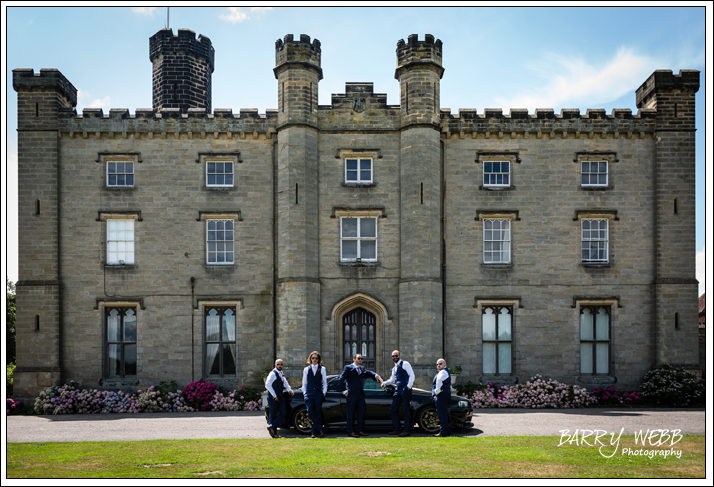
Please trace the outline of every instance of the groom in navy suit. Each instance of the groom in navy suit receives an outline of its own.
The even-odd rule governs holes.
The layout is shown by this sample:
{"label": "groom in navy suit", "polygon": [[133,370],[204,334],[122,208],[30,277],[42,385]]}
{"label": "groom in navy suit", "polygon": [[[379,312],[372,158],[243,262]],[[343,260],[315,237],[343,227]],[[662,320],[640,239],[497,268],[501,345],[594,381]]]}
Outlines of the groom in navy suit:
{"label": "groom in navy suit", "polygon": [[[339,378],[340,383],[345,389],[344,394],[347,401],[347,435],[353,437],[368,436],[363,430],[366,405],[363,387],[363,380],[368,377],[376,381],[382,382],[382,378],[374,372],[364,369],[362,365],[363,358],[361,354],[355,354],[353,357],[353,364],[349,364],[345,366]],[[355,408],[357,408],[357,432],[355,433],[353,428],[354,414]]]}

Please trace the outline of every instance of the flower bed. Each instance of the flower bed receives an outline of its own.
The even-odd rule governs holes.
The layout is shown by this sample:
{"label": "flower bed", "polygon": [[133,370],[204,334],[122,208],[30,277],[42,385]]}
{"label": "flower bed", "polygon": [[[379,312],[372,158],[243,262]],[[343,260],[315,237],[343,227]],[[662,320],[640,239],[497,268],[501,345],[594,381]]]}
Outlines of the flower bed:
{"label": "flower bed", "polygon": [[545,380],[539,375],[535,375],[525,384],[518,384],[511,386],[498,386],[490,383],[477,389],[469,398],[473,408],[571,408],[586,407],[597,403],[597,399],[586,390],[577,386],[573,386],[560,383],[552,379]]}
{"label": "flower bed", "polygon": [[[36,414],[89,414],[163,412],[222,411],[259,410],[261,406],[260,391],[243,386],[240,390],[220,391],[218,386],[209,382],[201,381],[189,384],[184,390],[179,389],[174,381],[170,383],[161,382],[159,386],[151,386],[143,391],[139,390],[134,393],[125,393],[121,391],[101,391],[94,389],[84,389],[73,381],[68,384],[47,388],[35,399],[34,410]],[[8,399],[8,410],[11,405]]]}

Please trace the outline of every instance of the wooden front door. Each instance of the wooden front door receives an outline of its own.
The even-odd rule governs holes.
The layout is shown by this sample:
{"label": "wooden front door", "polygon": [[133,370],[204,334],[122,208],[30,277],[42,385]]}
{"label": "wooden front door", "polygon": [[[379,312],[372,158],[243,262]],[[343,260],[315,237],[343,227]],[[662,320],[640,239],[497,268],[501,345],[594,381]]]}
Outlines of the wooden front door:
{"label": "wooden front door", "polygon": [[354,354],[361,353],[363,357],[363,364],[365,368],[374,371],[376,364],[376,316],[363,308],[356,308],[344,315],[343,320],[343,364],[352,364]]}

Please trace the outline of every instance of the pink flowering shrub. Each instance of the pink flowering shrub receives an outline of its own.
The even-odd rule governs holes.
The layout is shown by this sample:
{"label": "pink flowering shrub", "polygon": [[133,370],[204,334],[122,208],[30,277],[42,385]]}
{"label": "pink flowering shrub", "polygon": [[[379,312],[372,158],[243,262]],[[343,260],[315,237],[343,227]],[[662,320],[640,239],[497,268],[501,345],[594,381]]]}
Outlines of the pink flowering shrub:
{"label": "pink flowering shrub", "polygon": [[260,393],[256,390],[242,386],[240,390],[235,390],[231,392],[225,392],[219,391],[210,403],[212,411],[222,411],[259,410],[261,404]]}
{"label": "pink flowering shrub", "polygon": [[560,383],[552,379],[544,380],[540,375],[536,375],[525,384],[519,384],[511,386],[498,386],[490,383],[481,390],[476,390],[469,399],[473,408],[567,408],[586,407],[596,402],[595,398],[584,389],[577,386],[572,386]]}
{"label": "pink flowering shrub", "polygon": [[20,405],[19,401],[14,401],[13,399],[9,398],[8,398],[6,402],[6,415],[10,415],[16,412],[20,409]]}
{"label": "pink flowering shrub", "polygon": [[641,393],[635,392],[626,393],[624,392],[618,394],[613,386],[610,386],[604,389],[602,388],[594,388],[592,393],[595,398],[598,405],[631,405],[638,404],[641,400]]}
{"label": "pink flowering shrub", "polygon": [[218,386],[202,379],[199,381],[190,383],[184,388],[183,393],[184,396],[188,405],[200,411],[211,410],[211,402],[218,391]]}

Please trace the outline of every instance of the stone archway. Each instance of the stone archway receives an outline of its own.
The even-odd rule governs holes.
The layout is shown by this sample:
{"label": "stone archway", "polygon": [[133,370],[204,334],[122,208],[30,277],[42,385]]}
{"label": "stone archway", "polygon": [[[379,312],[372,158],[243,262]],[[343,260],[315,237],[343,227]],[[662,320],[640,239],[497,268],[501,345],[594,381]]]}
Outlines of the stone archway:
{"label": "stone archway", "polygon": [[358,308],[374,316],[374,360],[375,364],[373,370],[384,371],[386,363],[384,353],[385,332],[387,328],[387,323],[391,318],[388,308],[377,298],[362,292],[357,292],[341,299],[332,306],[330,318],[335,338],[333,346],[336,365],[341,372],[344,363],[345,345],[344,318]]}

